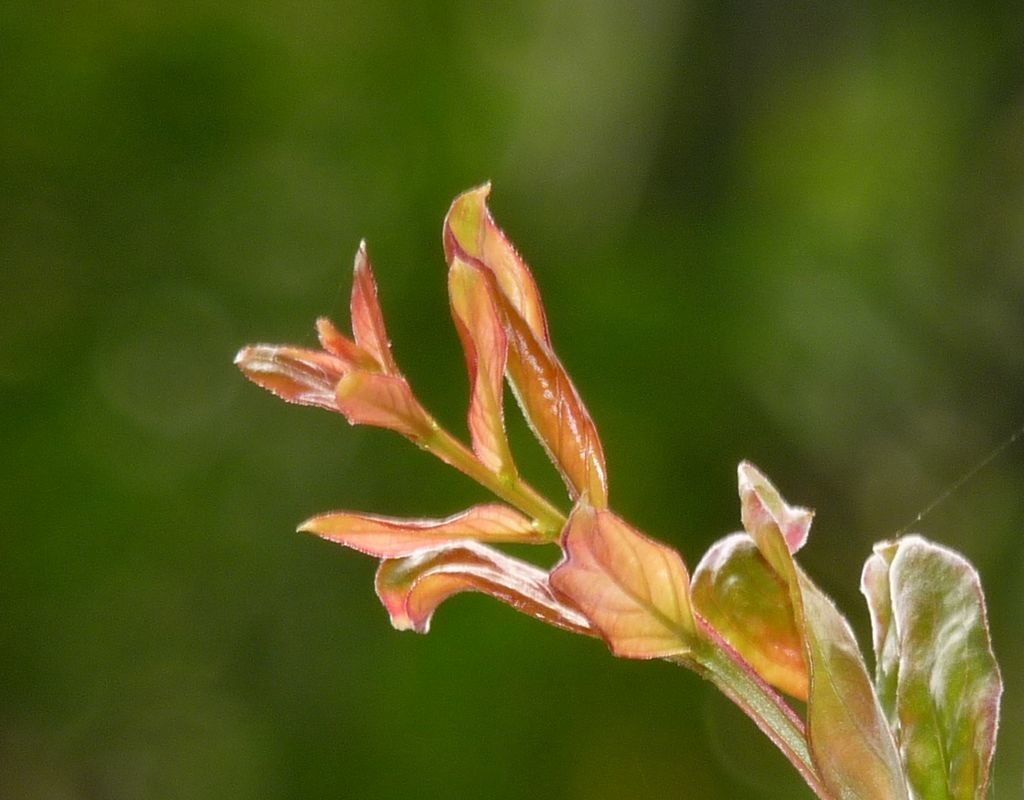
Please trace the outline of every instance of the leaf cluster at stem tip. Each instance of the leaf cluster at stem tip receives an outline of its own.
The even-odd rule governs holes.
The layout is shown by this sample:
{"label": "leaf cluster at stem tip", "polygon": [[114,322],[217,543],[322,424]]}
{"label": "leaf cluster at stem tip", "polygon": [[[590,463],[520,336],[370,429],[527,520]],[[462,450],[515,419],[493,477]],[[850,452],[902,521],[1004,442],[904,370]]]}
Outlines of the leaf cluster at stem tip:
{"label": "leaf cluster at stem tip", "polygon": [[[497,499],[437,519],[406,519],[345,510],[315,515],[298,528],[380,559],[375,588],[395,627],[426,633],[436,608],[449,596],[466,591],[482,592],[555,627],[602,639],[616,656],[638,659],[664,658],[686,666],[711,681],[743,710],[791,762],[818,797],[834,800],[982,800],[988,788],[1003,683],[991,647],[983,595],[976,570],[960,555],[915,535],[878,544],[864,567],[861,587],[872,619],[875,670],[871,675],[845,617],[796,562],[795,555],[808,539],[813,512],[788,504],[760,471],[746,461],[737,468],[742,529],[714,543],[690,575],[680,554],[636,529],[610,509],[605,458],[595,424],[553,347],[545,311],[530,269],[494,221],[486,202],[491,186],[483,185],[457,196],[444,221],[442,239],[447,264],[450,307],[469,375],[468,443],[441,427],[419,401],[393,355],[365,242],[356,251],[351,299],[351,334],[344,334],[326,317],[316,321],[320,349],[260,344],[242,348],[235,363],[250,380],[289,402],[332,410],[355,424],[394,430],[487,488]],[[506,380],[527,422],[562,477],[569,502],[565,511],[520,476],[506,433],[503,398]],[[500,546],[511,543],[559,547],[562,559],[549,571],[505,553]],[[782,695],[803,701],[802,716]]]}

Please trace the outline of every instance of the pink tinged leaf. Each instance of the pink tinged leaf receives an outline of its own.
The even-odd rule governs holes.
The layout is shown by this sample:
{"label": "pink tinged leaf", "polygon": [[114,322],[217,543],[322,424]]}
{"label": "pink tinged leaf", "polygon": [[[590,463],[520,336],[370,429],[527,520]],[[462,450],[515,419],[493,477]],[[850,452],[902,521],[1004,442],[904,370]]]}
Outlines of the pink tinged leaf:
{"label": "pink tinged leaf", "polygon": [[539,340],[549,342],[546,321],[540,294],[529,268],[495,223],[486,204],[490,189],[489,183],[463,193],[453,201],[444,223],[443,242],[449,264],[460,250],[485,264],[495,275],[501,291],[509,300]]}
{"label": "pink tinged leaf", "polygon": [[394,628],[424,633],[428,631],[432,615],[440,603],[451,596],[464,591],[475,591],[488,594],[522,612],[547,623],[574,632],[595,635],[587,619],[577,608],[554,594],[548,582],[548,574],[539,568],[476,542],[467,541],[418,552],[402,558],[383,560],[377,572],[376,585],[377,593],[388,612]]}
{"label": "pink tinged leaf", "polygon": [[579,504],[571,516],[563,534],[564,558],[551,574],[551,585],[581,609],[618,657],[648,659],[688,653],[696,634],[696,625],[689,603],[687,571],[678,552],[645,536],[609,511]]}
{"label": "pink tinged leaf", "polygon": [[481,268],[456,257],[452,261],[449,273],[449,295],[454,320],[463,345],[471,387],[471,398],[468,417],[473,449],[479,460],[493,473],[515,474],[504,425],[503,410],[503,380],[507,351],[507,341],[495,303],[493,292]]}
{"label": "pink tinged leaf", "polygon": [[792,696],[806,701],[808,689],[808,676],[801,635],[797,629],[787,586],[763,558],[750,536],[737,532],[717,542],[710,548],[694,571],[690,592],[693,607],[754,669],[765,682]]}
{"label": "pink tinged leaf", "polygon": [[311,518],[298,527],[300,531],[311,533],[370,555],[383,558],[399,558],[424,549],[433,549],[467,540],[483,541],[495,543],[545,543],[549,541],[538,534],[531,520],[509,507],[497,504],[487,504],[474,507],[445,519],[404,519],[367,514],[344,512],[327,513]]}
{"label": "pink tinged leaf", "polygon": [[325,317],[317,318],[316,324],[319,341],[324,350],[340,359],[346,366],[346,371],[355,370],[379,370],[377,362],[372,356],[338,331],[331,321]]}
{"label": "pink tinged leaf", "polygon": [[977,572],[961,555],[916,536],[908,536],[893,542],[880,543],[865,567],[862,589],[870,607],[880,676],[895,681],[895,694],[887,693],[894,710],[897,738],[908,778],[915,796],[953,800],[979,800],[986,796],[998,725],[1002,680],[992,649],[983,594]]}
{"label": "pink tinged leaf", "polygon": [[750,462],[744,462],[739,465],[740,491],[742,497],[749,498],[749,503],[745,500],[742,506],[743,523],[746,530],[756,529],[763,525],[775,525],[782,533],[789,552],[796,553],[806,542],[813,517],[813,510],[787,505],[774,486]]}
{"label": "pink tinged leaf", "polygon": [[592,419],[563,367],[552,350],[540,295],[529,269],[495,224],[486,206],[489,184],[461,194],[453,203],[444,224],[444,247],[450,265],[457,259],[482,265],[495,279],[498,310],[505,328],[509,350],[507,373],[517,400],[534,432],[561,473],[574,501],[585,493],[596,508],[607,505],[607,481],[603,451]]}
{"label": "pink tinged leaf", "polygon": [[537,339],[533,332],[506,299],[499,295],[498,302],[505,322],[509,348],[507,371],[515,396],[530,426],[561,474],[574,501],[586,494],[589,503],[598,509],[607,506],[607,478],[603,449],[594,423],[563,366],[547,344]]}
{"label": "pink tinged leaf", "polygon": [[433,431],[435,423],[420,405],[403,377],[371,372],[352,372],[345,375],[338,381],[335,392],[336,408],[344,414],[351,424],[364,424],[394,430],[414,440],[420,440],[430,435]]}
{"label": "pink tinged leaf", "polygon": [[391,353],[390,342],[387,336],[379,303],[377,287],[367,253],[365,242],[361,242],[355,258],[353,286],[351,296],[351,305],[352,327],[355,343],[375,360],[381,371],[391,375],[398,375],[399,371]]}
{"label": "pink tinged leaf", "polygon": [[335,388],[347,369],[347,364],[336,356],[329,353],[285,346],[267,345],[252,345],[239,350],[234,362],[248,379],[285,400],[296,404],[317,406],[335,411],[339,410],[335,396]]}
{"label": "pink tinged leaf", "polygon": [[819,588],[802,572],[793,560],[791,550],[805,541],[810,523],[810,512],[787,505],[769,481],[751,464],[744,462],[738,467],[743,524],[767,562],[787,586],[797,629],[801,633],[809,675],[807,715],[808,742],[823,783],[835,797],[868,800],[907,800],[908,792],[896,746],[849,624]]}

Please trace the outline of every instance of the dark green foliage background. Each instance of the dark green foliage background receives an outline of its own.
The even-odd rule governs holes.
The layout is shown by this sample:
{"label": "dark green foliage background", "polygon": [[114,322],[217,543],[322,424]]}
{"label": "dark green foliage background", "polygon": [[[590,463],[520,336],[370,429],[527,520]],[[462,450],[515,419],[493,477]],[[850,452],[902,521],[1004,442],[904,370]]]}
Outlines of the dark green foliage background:
{"label": "dark green foliage background", "polygon": [[[8,3],[0,7],[0,510],[0,796],[16,798],[705,798],[808,798],[782,758],[698,678],[664,664],[614,661],[601,645],[546,628],[482,597],[460,597],[441,609],[428,638],[393,632],[372,593],[372,561],[291,531],[302,518],[332,508],[442,516],[485,498],[482,491],[392,434],[351,427],[321,410],[291,408],[243,381],[230,362],[239,345],[255,341],[314,343],[312,320],[325,312],[344,322],[351,256],[367,237],[398,358],[429,408],[462,432],[466,382],[446,303],[440,220],[457,191],[493,178],[495,214],[533,266],[547,303],[554,339],[605,437],[614,508],[648,532],[680,548],[692,568],[710,542],[738,526],[734,465],[752,458],[792,500],[820,510],[802,562],[839,603],[867,645],[867,617],[856,583],[872,542],[889,536],[1024,420],[1024,24],[1020,4],[846,4],[508,3],[491,16],[475,3]],[[1023,775],[1024,451],[1019,443],[920,523],[922,533],[961,550],[981,569],[1007,690],[994,796],[1017,797]],[[523,469],[561,498],[554,473],[516,426]]]}

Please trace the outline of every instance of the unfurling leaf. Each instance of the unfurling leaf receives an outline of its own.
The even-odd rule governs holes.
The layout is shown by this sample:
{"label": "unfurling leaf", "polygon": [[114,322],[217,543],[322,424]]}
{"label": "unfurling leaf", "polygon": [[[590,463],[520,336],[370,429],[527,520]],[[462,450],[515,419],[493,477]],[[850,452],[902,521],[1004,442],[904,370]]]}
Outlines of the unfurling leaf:
{"label": "unfurling leaf", "polygon": [[676,551],[643,535],[611,512],[581,503],[572,514],[563,533],[564,558],[551,573],[551,585],[582,610],[616,655],[629,658],[647,659],[683,654],[689,651],[697,630],[689,603],[687,573],[681,558]]}
{"label": "unfurling leaf", "polygon": [[508,347],[507,374],[515,395],[531,427],[561,474],[574,501],[585,494],[590,504],[598,508],[607,506],[607,480],[603,451],[595,426],[574,385],[552,349],[539,293],[528,268],[493,222],[485,203],[489,185],[461,194],[453,203],[444,224],[444,247],[450,266],[457,259],[480,266],[494,277],[496,305],[505,330]]}
{"label": "unfurling leaf", "polygon": [[376,578],[377,593],[388,612],[395,629],[427,633],[432,615],[438,605],[452,595],[466,591],[476,591],[488,594],[526,614],[558,627],[580,633],[596,635],[587,619],[578,609],[553,593],[548,581],[548,572],[471,540],[416,552],[403,558],[382,560]]}
{"label": "unfurling leaf", "polygon": [[380,371],[380,366],[374,357],[357,345],[350,339],[341,334],[329,319],[325,317],[321,317],[316,320],[316,325],[319,341],[324,350],[336,356],[344,362],[346,371],[358,370],[367,371]]}
{"label": "unfurling leaf", "polygon": [[997,730],[1002,682],[989,637],[984,599],[977,572],[961,555],[914,535],[879,544],[865,566],[861,587],[871,610],[879,690],[891,718],[910,786],[918,797],[940,800],[979,800],[986,795]]}
{"label": "unfurling leaf", "polygon": [[750,536],[744,533],[736,533],[716,542],[706,553],[694,571],[691,584],[690,596],[695,610],[750,664],[763,680],[790,695],[803,700],[807,700],[808,680],[802,637],[797,629],[787,585],[767,563]]}
{"label": "unfurling leaf", "polygon": [[398,376],[399,371],[391,353],[390,342],[387,336],[379,303],[377,287],[367,253],[365,242],[361,242],[355,258],[353,274],[353,284],[350,304],[353,334],[356,345],[372,356],[384,373]]}
{"label": "unfurling leaf", "polygon": [[774,487],[754,466],[744,461],[738,468],[743,524],[767,562],[788,587],[797,630],[801,633],[809,676],[807,707],[807,730],[811,753],[823,783],[836,798],[866,800],[907,800],[908,794],[896,746],[850,627],[832,603],[796,565],[791,553],[806,540],[810,522],[810,512],[787,505]]}
{"label": "unfurling leaf", "polygon": [[813,511],[805,508],[788,505],[768,479],[749,462],[742,462],[739,466],[741,505],[741,516],[745,531],[751,532],[767,525],[777,528],[782,534],[789,553],[796,553],[806,541],[813,518]]}
{"label": "unfurling leaf", "polygon": [[348,512],[336,512],[319,515],[306,521],[299,526],[298,531],[311,533],[367,554],[383,558],[398,558],[422,550],[469,540],[497,543],[506,542],[543,544],[550,541],[538,534],[531,520],[513,509],[499,504],[487,504],[474,507],[444,519],[406,519]]}
{"label": "unfurling leaf", "polygon": [[330,353],[277,345],[252,345],[241,349],[235,357],[235,365],[253,382],[285,400],[292,403],[322,407],[334,411],[338,411],[335,395],[335,387],[348,368],[347,363]]}
{"label": "unfurling leaf", "polygon": [[316,325],[322,351],[275,345],[255,345],[244,348],[236,355],[235,363],[250,380],[290,402],[321,407],[344,414],[352,424],[364,424],[393,429],[415,440],[431,434],[434,422],[418,403],[392,357],[377,296],[376,285],[366,251],[365,243],[361,243],[355,259],[351,303],[353,339],[346,338],[327,317],[318,319]]}
{"label": "unfurling leaf", "polygon": [[494,293],[482,268],[455,256],[449,271],[449,293],[452,312],[464,350],[470,380],[471,396],[468,419],[474,453],[491,472],[511,474],[514,468],[504,426],[503,409],[503,379],[507,354],[507,340],[495,302]]}
{"label": "unfurling leaf", "polygon": [[875,656],[875,688],[882,707],[894,736],[898,737],[898,722],[896,714],[896,701],[899,670],[899,651],[898,634],[893,623],[889,579],[889,564],[885,557],[885,543],[878,543],[874,549],[876,553],[867,559],[862,572],[860,589],[867,601],[871,619],[873,648]]}

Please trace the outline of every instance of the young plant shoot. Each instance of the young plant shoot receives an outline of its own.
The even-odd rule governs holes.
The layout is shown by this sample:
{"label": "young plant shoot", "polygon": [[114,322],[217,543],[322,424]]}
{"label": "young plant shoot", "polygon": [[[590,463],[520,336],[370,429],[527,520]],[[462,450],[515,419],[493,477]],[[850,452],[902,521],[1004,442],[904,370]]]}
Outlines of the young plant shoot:
{"label": "young plant shoot", "polygon": [[[487,488],[497,499],[440,519],[404,519],[341,510],[312,517],[298,528],[380,559],[375,588],[395,627],[426,633],[438,604],[460,591],[480,591],[553,626],[603,640],[615,656],[635,659],[669,659],[710,680],[745,712],[785,755],[817,796],[829,800],[980,800],[987,793],[1003,683],[992,651],[979,575],[961,555],[914,535],[879,543],[864,566],[861,588],[870,608],[876,669],[871,676],[847,620],[794,559],[808,538],[813,512],[787,503],[766,477],[746,461],[737,468],[742,529],[714,543],[690,575],[680,554],[634,528],[609,508],[608,477],[598,432],[573,383],[555,353],[538,289],[528,267],[495,223],[486,205],[488,184],[456,197],[442,226],[450,303],[469,373],[468,445],[441,427],[418,400],[392,355],[365,243],[356,253],[349,337],[324,318],[316,321],[321,349],[256,344],[240,350],[235,362],[249,379],[291,403],[320,406],[358,423],[396,431]],[[519,474],[506,435],[503,404],[505,379],[509,382],[523,415],[564,480],[571,506],[564,511],[539,493]],[[501,551],[506,542],[561,548],[561,559],[550,572]],[[783,695],[802,701],[799,715]]]}

